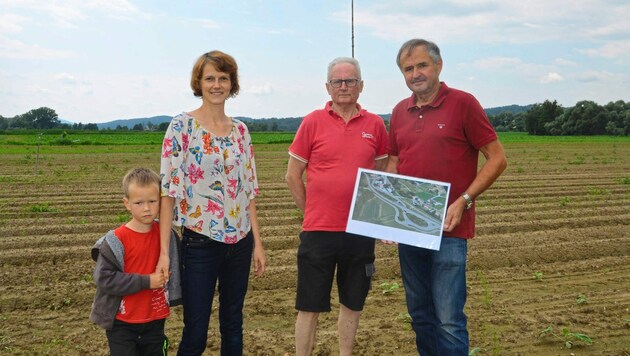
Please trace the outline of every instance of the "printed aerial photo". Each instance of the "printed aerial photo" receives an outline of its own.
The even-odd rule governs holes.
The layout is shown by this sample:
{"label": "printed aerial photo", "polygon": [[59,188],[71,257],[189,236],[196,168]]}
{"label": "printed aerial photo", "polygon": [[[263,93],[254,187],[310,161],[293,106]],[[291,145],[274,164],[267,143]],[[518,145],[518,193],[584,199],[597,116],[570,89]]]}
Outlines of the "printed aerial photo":
{"label": "printed aerial photo", "polygon": [[362,171],[356,196],[352,218],[354,220],[436,236],[441,236],[442,221],[447,201],[449,185],[431,181],[427,181]]}

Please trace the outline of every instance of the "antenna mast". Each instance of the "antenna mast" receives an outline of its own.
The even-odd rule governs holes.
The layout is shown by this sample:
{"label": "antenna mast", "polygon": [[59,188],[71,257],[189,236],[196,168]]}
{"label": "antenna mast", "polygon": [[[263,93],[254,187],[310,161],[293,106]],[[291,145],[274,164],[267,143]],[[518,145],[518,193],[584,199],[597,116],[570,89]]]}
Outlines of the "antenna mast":
{"label": "antenna mast", "polygon": [[354,58],[354,0],[351,0],[351,29],[352,35],[351,39],[352,47],[352,58]]}

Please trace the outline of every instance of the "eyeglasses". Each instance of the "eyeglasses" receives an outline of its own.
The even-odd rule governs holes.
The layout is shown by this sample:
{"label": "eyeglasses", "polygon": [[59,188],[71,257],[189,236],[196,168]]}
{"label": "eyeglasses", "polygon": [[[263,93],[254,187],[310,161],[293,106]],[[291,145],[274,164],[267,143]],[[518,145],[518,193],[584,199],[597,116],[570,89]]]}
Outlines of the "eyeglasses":
{"label": "eyeglasses", "polygon": [[342,87],[343,83],[345,83],[347,87],[353,87],[357,86],[360,81],[360,79],[338,79],[334,80],[330,80],[328,83],[334,88],[338,88]]}

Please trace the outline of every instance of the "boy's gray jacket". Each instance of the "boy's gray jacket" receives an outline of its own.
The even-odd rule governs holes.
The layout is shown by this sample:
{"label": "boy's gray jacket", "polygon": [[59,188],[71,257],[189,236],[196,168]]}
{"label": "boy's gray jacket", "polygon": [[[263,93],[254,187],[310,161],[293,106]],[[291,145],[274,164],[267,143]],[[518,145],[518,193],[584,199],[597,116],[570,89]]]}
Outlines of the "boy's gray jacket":
{"label": "boy's gray jacket", "polygon": [[[99,239],[92,248],[91,255],[96,264],[93,275],[93,279],[97,287],[90,315],[90,320],[107,330],[111,330],[123,296],[136,293],[142,290],[150,288],[150,276],[128,273],[119,273],[124,271],[124,246],[112,230]],[[169,267],[171,274],[166,287],[168,294],[168,301],[170,306],[180,305],[182,296],[181,289],[179,256],[180,243],[175,231],[171,230],[170,249],[169,253],[170,261]]]}

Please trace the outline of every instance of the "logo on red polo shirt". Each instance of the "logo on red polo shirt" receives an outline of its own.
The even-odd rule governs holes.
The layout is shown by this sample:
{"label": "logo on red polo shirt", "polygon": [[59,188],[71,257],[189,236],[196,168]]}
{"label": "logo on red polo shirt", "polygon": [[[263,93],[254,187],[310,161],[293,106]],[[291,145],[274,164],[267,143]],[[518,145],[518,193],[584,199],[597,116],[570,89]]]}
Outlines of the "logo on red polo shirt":
{"label": "logo on red polo shirt", "polygon": [[362,132],[362,138],[370,139],[374,139],[374,138],[373,134],[364,132]]}
{"label": "logo on red polo shirt", "polygon": [[446,125],[444,124],[437,124],[439,129],[443,129]]}

